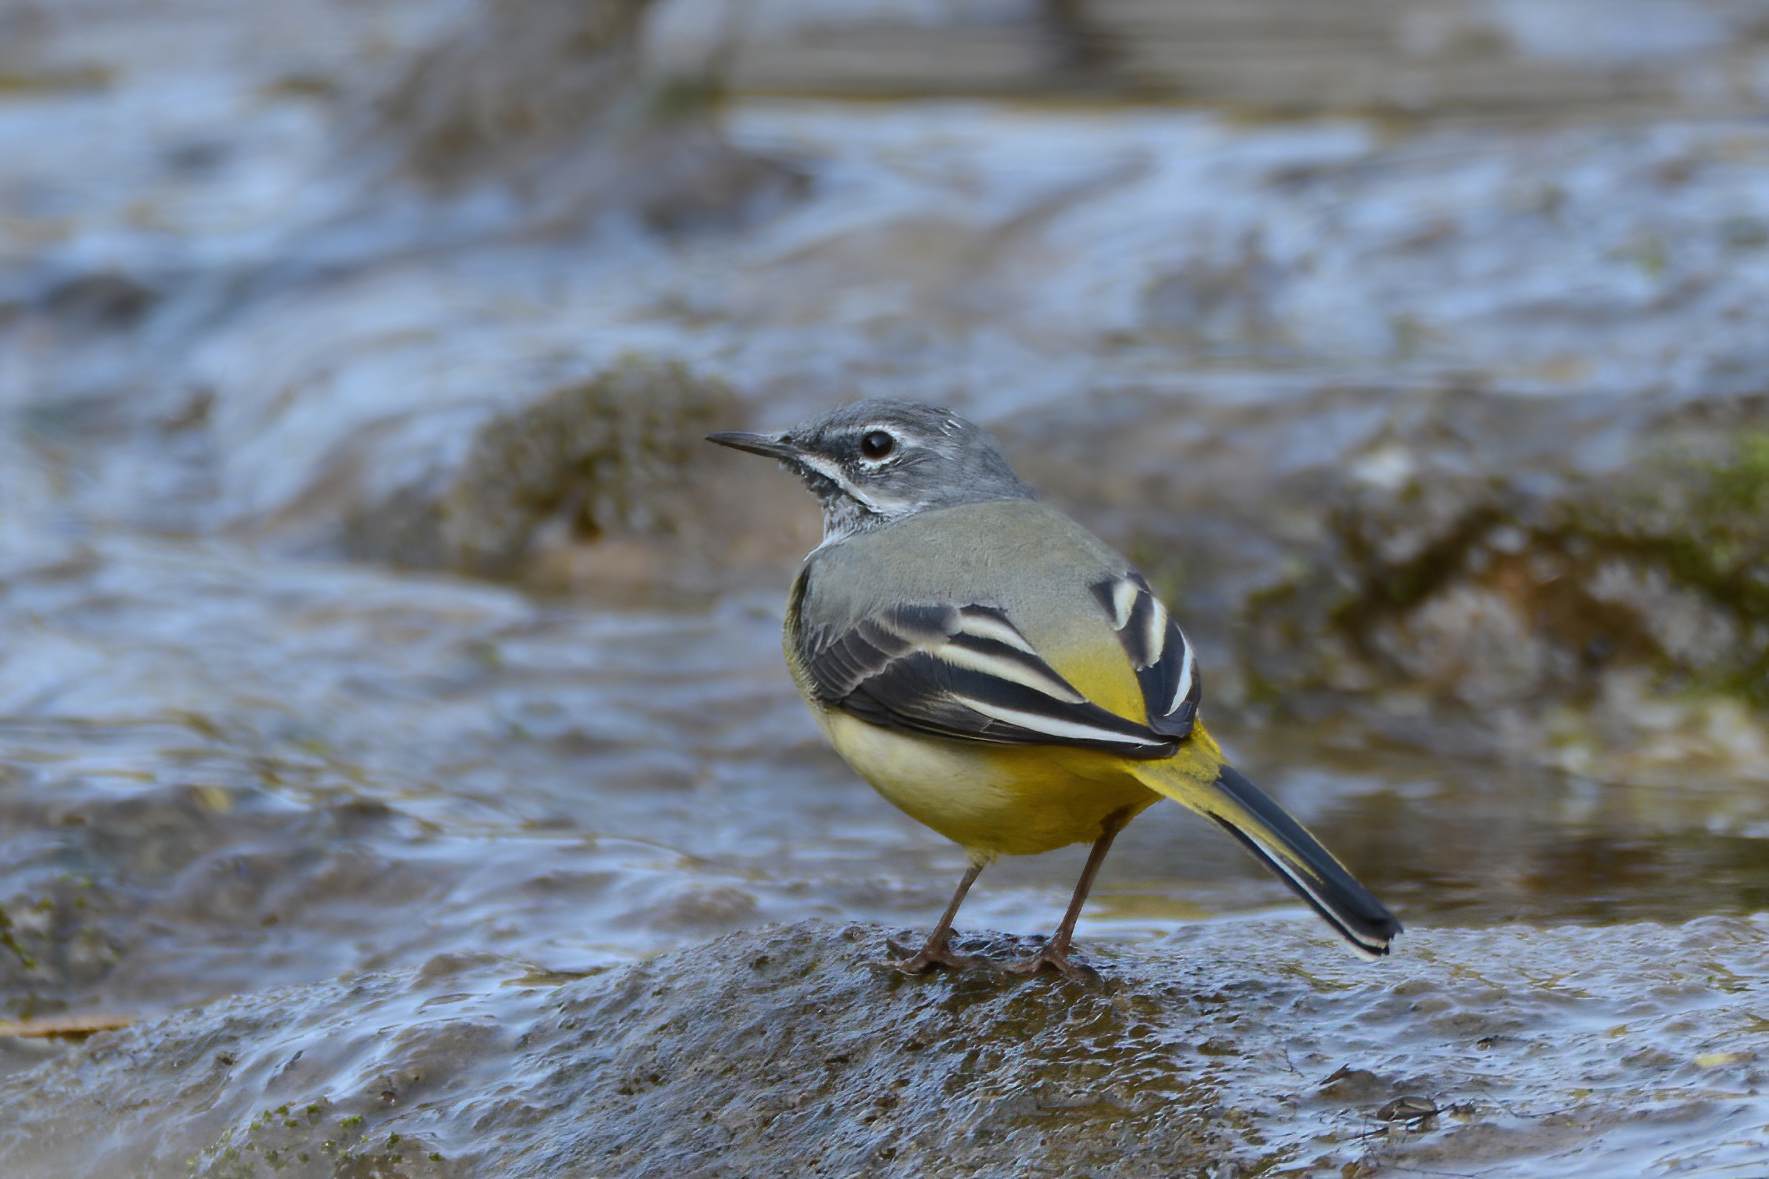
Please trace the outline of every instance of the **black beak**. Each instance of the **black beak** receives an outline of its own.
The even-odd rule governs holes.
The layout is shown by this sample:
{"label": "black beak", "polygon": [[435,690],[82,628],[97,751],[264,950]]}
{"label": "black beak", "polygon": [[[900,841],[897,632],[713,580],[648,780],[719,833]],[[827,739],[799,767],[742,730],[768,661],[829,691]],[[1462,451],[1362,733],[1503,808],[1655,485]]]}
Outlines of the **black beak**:
{"label": "black beak", "polygon": [[785,435],[774,435],[744,432],[720,432],[707,435],[705,440],[719,445],[767,457],[790,461],[798,456],[800,451],[786,440]]}

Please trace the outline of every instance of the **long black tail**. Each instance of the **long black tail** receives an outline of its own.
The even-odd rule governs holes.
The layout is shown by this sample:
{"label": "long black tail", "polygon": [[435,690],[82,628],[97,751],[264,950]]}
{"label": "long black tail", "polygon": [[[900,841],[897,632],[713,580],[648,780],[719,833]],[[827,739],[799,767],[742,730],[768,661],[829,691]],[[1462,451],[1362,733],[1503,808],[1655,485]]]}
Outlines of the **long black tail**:
{"label": "long black tail", "polygon": [[1403,930],[1399,921],[1366,888],[1299,823],[1254,784],[1230,766],[1223,765],[1215,785],[1239,804],[1239,808],[1256,821],[1251,824],[1236,821],[1240,817],[1220,811],[1210,816],[1274,872],[1358,952],[1372,959],[1388,954],[1391,939]]}
{"label": "long black tail", "polygon": [[1400,923],[1370,892],[1298,822],[1238,771],[1223,763],[1214,782],[1204,787],[1199,780],[1179,773],[1160,773],[1161,762],[1152,762],[1140,778],[1152,788],[1213,819],[1279,877],[1361,955],[1373,959],[1389,954],[1390,940],[1403,929]]}

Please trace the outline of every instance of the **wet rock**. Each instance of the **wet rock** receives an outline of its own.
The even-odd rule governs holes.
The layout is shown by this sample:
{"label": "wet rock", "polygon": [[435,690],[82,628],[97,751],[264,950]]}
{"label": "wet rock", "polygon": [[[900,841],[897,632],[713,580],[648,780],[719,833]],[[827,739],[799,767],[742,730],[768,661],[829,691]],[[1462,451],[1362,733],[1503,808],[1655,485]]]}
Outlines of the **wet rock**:
{"label": "wet rock", "polygon": [[101,270],[74,275],[67,280],[44,291],[41,296],[42,312],[73,326],[81,326],[96,330],[124,330],[134,325],[153,307],[159,295],[131,275]]}
{"label": "wet rock", "polygon": [[730,147],[711,127],[707,92],[698,95],[684,82],[671,89],[644,76],[638,41],[651,0],[497,0],[470,8],[460,24],[415,57],[402,76],[377,102],[374,135],[392,145],[402,170],[434,193],[458,198],[475,190],[500,192],[530,231],[582,222],[587,215],[634,208],[653,225],[669,229],[736,215],[759,187],[785,182],[785,172]]}
{"label": "wet rock", "polygon": [[1746,108],[1762,93],[1750,67],[1763,59],[1759,13],[1749,0],[1718,0],[1695,7],[1640,0],[1562,0],[1551,6],[1428,0],[1403,5],[1387,0],[1272,0],[1174,5],[1133,0],[983,0],[899,12],[868,3],[790,0],[769,5],[765,19],[729,22],[716,0],[674,0],[662,48],[697,64],[716,47],[727,56],[737,85],[769,93],[871,95],[919,92],[1010,95],[1057,92],[1163,97],[1288,113],[1373,109],[1395,113],[1499,113],[1542,108],[1601,111],[1639,104],[1718,110]]}
{"label": "wet rock", "polygon": [[[1269,647],[1255,661],[1267,683],[1281,687],[1317,683],[1342,692],[1403,685],[1504,728],[1511,743],[1533,729],[1539,744],[1569,748],[1550,736],[1555,708],[1585,713],[1638,752],[1671,709],[1697,730],[1730,698],[1750,709],[1769,701],[1769,627],[1764,627],[1769,549],[1769,469],[1763,462],[1769,407],[1750,400],[1733,404],[1719,428],[1674,410],[1650,416],[1620,462],[1580,468],[1576,454],[1495,476],[1459,477],[1428,458],[1415,475],[1390,488],[1352,487],[1331,512],[1326,553],[1312,571],[1249,612],[1249,634],[1334,634],[1339,641],[1301,677],[1287,675],[1278,663],[1300,670],[1292,654]],[[1658,701],[1647,703],[1619,690],[1631,675],[1643,678]],[[1557,436],[1553,427],[1522,410],[1516,428]],[[1507,447],[1504,433],[1480,440],[1494,451]],[[1764,733],[1762,715],[1743,728]]]}
{"label": "wet rock", "polygon": [[[9,869],[0,885],[0,930],[11,953],[0,952],[0,1011],[32,1017],[124,1002],[132,1014],[158,1009],[169,1000],[218,994],[267,978],[305,978],[356,963],[344,898],[369,882],[393,895],[420,896],[439,882],[420,865],[389,853],[391,843],[411,839],[412,827],[383,806],[347,802],[300,812],[265,792],[209,785],[168,783],[116,799],[97,782],[25,771],[0,784],[0,813],[7,823]],[[331,925],[325,936],[306,937],[302,929]]]}
{"label": "wet rock", "polygon": [[515,178],[532,165],[536,153],[552,158],[603,123],[618,121],[621,106],[637,102],[635,61],[631,49],[648,0],[597,0],[591,3],[481,4],[440,43],[419,54],[381,104],[388,129],[402,136],[406,166],[418,177],[439,185],[455,184],[479,174]]}
{"label": "wet rock", "polygon": [[[1433,461],[1392,488],[1358,488],[1332,518],[1335,538],[1351,564],[1351,594],[1334,611],[1346,629],[1402,672],[1474,707],[1502,707],[1505,695],[1536,697],[1590,691],[1605,671],[1643,663],[1687,683],[1759,693],[1769,684],[1769,632],[1760,626],[1769,595],[1761,570],[1769,567],[1769,403],[1753,399],[1705,408],[1695,421],[1678,410],[1650,415],[1620,462],[1580,470],[1577,457],[1476,480],[1454,477]],[[1470,613],[1484,610],[1512,634],[1482,636]],[[1521,412],[1520,429],[1547,427]]]}
{"label": "wet rock", "polygon": [[[1681,926],[1412,933],[1397,959],[1372,967],[1339,955],[1296,927],[1199,927],[1175,950],[1091,952],[1106,977],[1091,985],[979,971],[909,980],[882,966],[884,930],[813,923],[739,934],[642,964],[569,981],[486,955],[437,957],[421,968],[246,995],[108,1034],[0,1085],[8,1110],[0,1150],[23,1174],[152,1175],[760,1174],[791,1164],[808,1174],[1151,1174],[1210,1168],[1244,1174],[1295,1163],[1362,1174],[1442,1162],[1518,1174],[1576,1143],[1582,1163],[1631,1173],[1664,1165],[1742,1166],[1765,1151],[1762,1036],[1748,981],[1764,969],[1762,920],[1706,919]],[[970,937],[965,948],[1003,958],[1024,949],[1012,938]],[[1229,1042],[1236,1051],[1199,1055],[1198,1042]],[[1633,1132],[1644,1118],[1656,1126],[1650,1142]]]}
{"label": "wet rock", "polygon": [[681,364],[626,357],[604,372],[546,394],[520,408],[499,413],[473,428],[457,467],[416,484],[390,489],[384,499],[357,503],[343,521],[346,550],[357,556],[458,569],[485,575],[512,576],[537,557],[536,548],[587,544],[621,535],[663,537],[689,530],[707,518],[708,485],[696,473],[705,452],[704,435],[738,416],[737,399],[724,383],[698,376]]}

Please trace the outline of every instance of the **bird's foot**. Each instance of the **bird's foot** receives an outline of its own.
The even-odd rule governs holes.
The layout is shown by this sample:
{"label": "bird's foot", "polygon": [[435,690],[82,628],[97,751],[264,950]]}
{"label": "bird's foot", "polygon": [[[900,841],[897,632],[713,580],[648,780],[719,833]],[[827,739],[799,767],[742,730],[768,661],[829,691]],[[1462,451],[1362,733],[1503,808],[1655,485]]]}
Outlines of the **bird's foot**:
{"label": "bird's foot", "polygon": [[896,971],[913,976],[923,974],[936,967],[943,967],[956,971],[974,966],[989,965],[987,959],[957,953],[944,943],[936,945],[930,942],[914,953],[909,955],[908,948],[890,940],[887,944],[893,953],[907,955],[889,963]]}
{"label": "bird's foot", "polygon": [[1047,944],[1032,956],[1006,966],[1005,970],[1011,973],[1031,975],[1050,970],[1072,979],[1085,980],[1097,980],[1100,976],[1093,968],[1070,958],[1065,947]]}

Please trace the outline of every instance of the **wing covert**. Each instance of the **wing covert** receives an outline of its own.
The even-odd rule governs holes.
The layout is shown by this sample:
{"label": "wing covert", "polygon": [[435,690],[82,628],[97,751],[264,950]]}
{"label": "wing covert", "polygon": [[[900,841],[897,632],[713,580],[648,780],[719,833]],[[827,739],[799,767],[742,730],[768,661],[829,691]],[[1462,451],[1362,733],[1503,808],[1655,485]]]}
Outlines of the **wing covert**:
{"label": "wing covert", "polygon": [[1136,757],[1167,757],[1175,747],[1174,739],[1094,705],[1039,655],[1002,610],[984,604],[942,605],[903,603],[865,616],[838,633],[813,637],[800,648],[805,668],[819,701],[875,724],[953,738],[1000,744],[1065,744],[1103,748]]}

